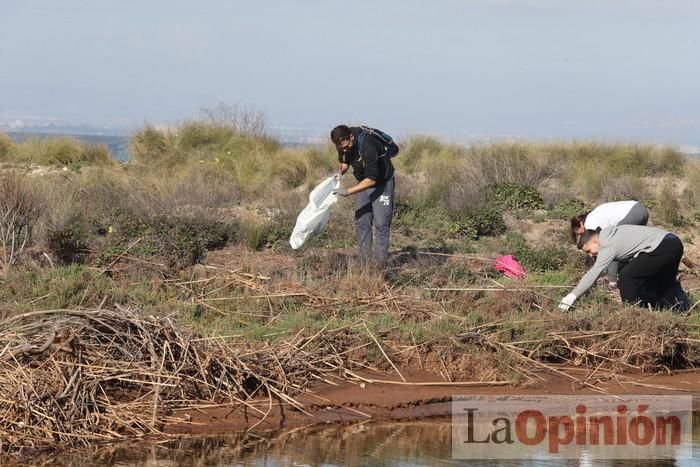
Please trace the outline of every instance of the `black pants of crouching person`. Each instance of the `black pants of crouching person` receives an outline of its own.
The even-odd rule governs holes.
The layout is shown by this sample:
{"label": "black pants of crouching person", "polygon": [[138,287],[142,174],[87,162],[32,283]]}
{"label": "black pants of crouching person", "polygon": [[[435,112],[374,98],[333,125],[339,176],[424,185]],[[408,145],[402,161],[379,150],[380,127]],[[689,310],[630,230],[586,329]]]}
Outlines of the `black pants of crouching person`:
{"label": "black pants of crouching person", "polygon": [[627,303],[656,308],[672,308],[679,311],[686,311],[689,307],[689,300],[677,279],[679,264],[683,255],[683,245],[680,239],[672,234],[668,234],[662,241],[655,250],[648,253],[641,253],[622,269],[618,283],[622,300]]}

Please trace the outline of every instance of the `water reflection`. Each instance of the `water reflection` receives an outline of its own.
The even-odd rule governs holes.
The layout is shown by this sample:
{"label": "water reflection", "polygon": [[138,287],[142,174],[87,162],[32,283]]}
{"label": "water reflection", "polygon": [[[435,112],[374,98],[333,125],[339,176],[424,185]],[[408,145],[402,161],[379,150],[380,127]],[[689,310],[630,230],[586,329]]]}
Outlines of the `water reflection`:
{"label": "water reflection", "polygon": [[[155,444],[140,443],[102,448],[50,460],[47,465],[85,466],[89,465],[134,466],[311,466],[395,466],[444,466],[459,465],[482,466],[621,466],[700,466],[700,460],[656,461],[602,461],[586,459],[585,454],[578,460],[528,461],[463,461],[451,460],[451,427],[449,418],[405,422],[369,423],[346,426],[327,426],[319,428],[298,429],[275,435],[234,434],[229,436],[179,440]],[[694,447],[700,446],[700,434],[696,428],[693,435]],[[694,418],[694,427],[699,427],[697,414]]]}

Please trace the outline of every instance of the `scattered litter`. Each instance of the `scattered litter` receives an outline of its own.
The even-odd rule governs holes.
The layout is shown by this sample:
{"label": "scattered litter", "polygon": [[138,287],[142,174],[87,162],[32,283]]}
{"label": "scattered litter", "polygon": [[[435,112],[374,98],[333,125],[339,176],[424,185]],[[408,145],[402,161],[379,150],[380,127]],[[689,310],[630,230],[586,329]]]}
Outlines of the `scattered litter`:
{"label": "scattered litter", "polygon": [[519,279],[525,277],[526,273],[524,269],[517,261],[512,255],[503,255],[505,256],[500,256],[494,259],[494,268],[498,271],[502,273],[509,278]]}

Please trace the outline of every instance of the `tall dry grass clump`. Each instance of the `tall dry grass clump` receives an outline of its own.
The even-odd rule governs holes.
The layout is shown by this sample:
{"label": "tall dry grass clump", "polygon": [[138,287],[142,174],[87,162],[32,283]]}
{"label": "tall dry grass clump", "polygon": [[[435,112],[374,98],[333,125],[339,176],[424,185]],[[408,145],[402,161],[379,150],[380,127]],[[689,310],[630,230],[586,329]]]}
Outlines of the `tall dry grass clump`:
{"label": "tall dry grass clump", "polygon": [[5,173],[0,176],[0,246],[2,250],[1,263],[5,272],[11,266],[15,264],[32,239],[34,228],[39,218],[42,208],[41,200],[33,188],[24,176],[13,173]]}
{"label": "tall dry grass clump", "polygon": [[436,138],[428,136],[416,136],[411,138],[402,145],[400,155],[395,161],[396,166],[400,168],[404,173],[411,174],[425,171],[427,161],[431,159],[447,159],[456,160],[464,154],[464,148],[454,145],[447,145]]}
{"label": "tall dry grass clump", "polygon": [[4,160],[10,151],[13,145],[11,138],[6,134],[0,132],[0,161]]}
{"label": "tall dry grass clump", "polygon": [[424,207],[439,207],[443,209],[454,209],[481,204],[481,197],[478,187],[465,182],[469,176],[466,160],[466,148],[455,144],[444,144],[433,137],[414,137],[403,144],[400,155],[394,160],[400,182],[397,188],[400,197],[416,205]]}
{"label": "tall dry grass clump", "polygon": [[517,143],[505,143],[482,145],[470,147],[454,144],[444,144],[434,138],[421,137],[408,140],[395,164],[405,178],[404,184],[415,185],[408,189],[402,188],[412,201],[427,207],[438,207],[454,213],[467,213],[484,208],[489,203],[494,191],[502,192],[501,187],[508,187],[517,191],[528,189],[535,191],[559,173],[562,169],[558,156],[543,152],[542,147],[537,145]]}
{"label": "tall dry grass clump", "polygon": [[148,165],[173,164],[181,161],[176,150],[176,138],[173,132],[166,130],[157,129],[150,125],[146,125],[143,129],[133,135],[130,140],[130,161],[141,164]]}
{"label": "tall dry grass clump", "polygon": [[202,109],[203,120],[190,120],[175,126],[159,129],[151,125],[146,125],[143,129],[132,136],[130,145],[133,162],[143,164],[155,164],[169,166],[206,160],[220,159],[228,155],[235,156],[257,150],[269,152],[279,148],[279,143],[267,136],[265,116],[261,111],[221,103],[214,107]]}
{"label": "tall dry grass clump", "polygon": [[665,183],[658,194],[658,202],[656,207],[656,211],[659,215],[660,219],[664,224],[676,227],[683,226],[686,222],[686,218],[683,214],[683,209],[674,185],[667,183]]}
{"label": "tall dry grass clump", "polygon": [[679,177],[683,174],[687,158],[675,148],[647,145],[603,144],[597,143],[575,143],[570,146],[565,158],[569,166],[565,177],[580,193],[580,195],[594,202],[608,201],[611,194],[617,197],[629,197],[641,199],[649,193],[639,181],[645,178],[664,176]]}
{"label": "tall dry grass clump", "polygon": [[5,148],[0,150],[0,157],[10,162],[48,166],[66,166],[76,168],[88,165],[110,166],[116,164],[109,151],[105,145],[98,145],[86,143],[70,137],[54,137],[44,138],[32,137],[20,143],[0,144]]}
{"label": "tall dry grass clump", "polygon": [[647,181],[640,177],[632,175],[621,174],[613,177],[605,177],[605,182],[600,188],[600,199],[608,202],[613,201],[636,200],[643,200],[650,196],[651,191]]}
{"label": "tall dry grass clump", "polygon": [[700,209],[700,161],[696,160],[691,160],[686,165],[685,175],[686,184],[682,192],[683,198],[690,207],[696,210]]}
{"label": "tall dry grass clump", "polygon": [[[257,130],[250,134],[238,132],[238,123],[226,124],[217,119],[213,121],[190,121],[169,129],[159,129],[149,126],[132,136],[131,147],[135,172],[147,173],[156,167],[167,172],[160,173],[168,178],[190,180],[190,193],[194,187],[191,182],[200,178],[203,182],[216,172],[224,174],[219,177],[230,187],[235,186],[236,197],[250,201],[280,195],[279,189],[287,190],[318,182],[320,178],[331,173],[336,166],[335,157],[330,146],[295,149],[282,148],[280,143],[264,135],[259,135]],[[201,186],[206,191],[211,187]],[[209,174],[205,178],[200,174]]]}
{"label": "tall dry grass clump", "polygon": [[509,143],[498,143],[470,148],[468,155],[468,163],[472,168],[471,179],[490,185],[505,184],[513,184],[537,188],[551,178],[559,174],[563,168],[560,158],[556,150],[558,146],[553,148],[535,144]]}

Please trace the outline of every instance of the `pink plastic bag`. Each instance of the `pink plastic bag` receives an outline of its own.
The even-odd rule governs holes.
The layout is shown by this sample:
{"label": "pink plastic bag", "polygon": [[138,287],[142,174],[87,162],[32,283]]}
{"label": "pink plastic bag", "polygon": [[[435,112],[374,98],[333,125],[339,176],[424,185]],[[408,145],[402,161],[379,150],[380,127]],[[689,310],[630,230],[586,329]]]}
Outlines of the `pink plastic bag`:
{"label": "pink plastic bag", "polygon": [[494,266],[496,270],[504,274],[506,277],[518,279],[527,276],[525,271],[512,255],[506,255],[495,258],[494,262]]}

